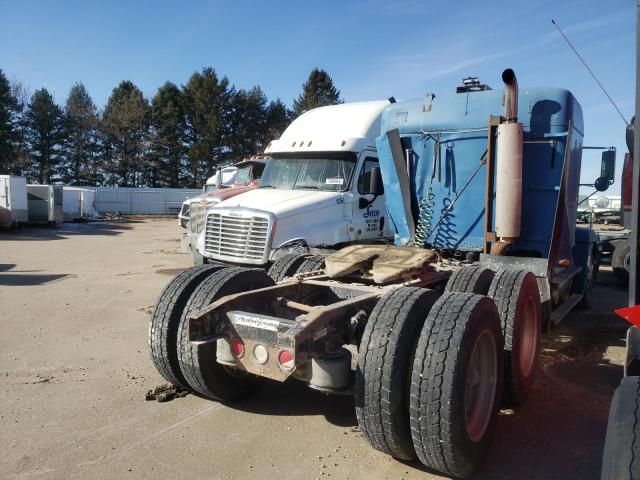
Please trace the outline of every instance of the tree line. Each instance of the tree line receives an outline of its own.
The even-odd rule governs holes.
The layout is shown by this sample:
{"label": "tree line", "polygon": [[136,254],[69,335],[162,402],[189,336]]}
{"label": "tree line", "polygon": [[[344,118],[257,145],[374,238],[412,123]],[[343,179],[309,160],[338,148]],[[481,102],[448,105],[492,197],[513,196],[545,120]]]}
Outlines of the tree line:
{"label": "tree line", "polygon": [[258,85],[248,90],[234,88],[226,76],[220,77],[212,67],[194,73],[182,87],[166,81],[149,101],[134,83],[125,80],[114,88],[104,108],[99,110],[83,84],[79,83],[72,85],[64,105],[58,105],[49,90],[41,88],[30,94],[22,82],[9,80],[0,68],[0,174],[26,175],[29,182],[95,186],[200,187],[219,165],[225,165],[262,151],[272,139],[278,138],[291,121],[306,110],[320,106],[341,103],[340,93],[327,73],[317,68],[312,71],[290,110],[280,99],[270,101]]}

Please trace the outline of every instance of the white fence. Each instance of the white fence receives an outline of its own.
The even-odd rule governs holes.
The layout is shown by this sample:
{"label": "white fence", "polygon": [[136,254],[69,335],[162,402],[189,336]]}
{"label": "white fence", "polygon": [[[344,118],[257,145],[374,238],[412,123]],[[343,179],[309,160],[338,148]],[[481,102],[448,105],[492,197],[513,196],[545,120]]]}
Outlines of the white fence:
{"label": "white fence", "polygon": [[160,188],[105,187],[96,188],[95,208],[98,212],[105,213],[119,212],[125,214],[173,214],[179,211],[184,200],[198,195],[203,192],[198,189]]}

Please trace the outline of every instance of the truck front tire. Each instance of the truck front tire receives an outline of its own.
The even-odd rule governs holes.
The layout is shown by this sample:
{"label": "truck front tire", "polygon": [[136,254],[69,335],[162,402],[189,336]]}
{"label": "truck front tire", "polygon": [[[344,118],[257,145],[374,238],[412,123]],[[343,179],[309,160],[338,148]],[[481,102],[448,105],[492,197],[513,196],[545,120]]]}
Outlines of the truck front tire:
{"label": "truck front tire", "polygon": [[302,254],[294,254],[285,255],[274,262],[266,273],[277,283],[285,278],[290,277],[297,273],[298,269],[305,260],[306,256]]}
{"label": "truck front tire", "polygon": [[303,273],[307,273],[315,271],[325,269],[325,256],[321,255],[311,255],[306,257],[300,265],[296,273],[298,274]]}
{"label": "truck front tire", "polygon": [[321,255],[287,254],[272,264],[267,273],[276,283],[288,277],[303,273],[307,273],[318,270],[324,269],[325,265],[325,257]]}

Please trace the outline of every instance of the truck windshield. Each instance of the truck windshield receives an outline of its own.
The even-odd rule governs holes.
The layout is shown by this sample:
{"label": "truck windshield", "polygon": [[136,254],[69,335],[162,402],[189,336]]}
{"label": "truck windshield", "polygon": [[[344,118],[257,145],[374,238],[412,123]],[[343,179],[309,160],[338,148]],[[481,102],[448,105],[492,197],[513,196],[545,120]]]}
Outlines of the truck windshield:
{"label": "truck windshield", "polygon": [[[237,173],[239,169],[235,167],[226,167],[222,169],[222,177],[221,188],[226,188],[230,187],[235,184],[242,183],[237,181]],[[216,182],[216,178],[220,173],[218,170],[207,182],[204,188],[204,193],[215,191],[217,189]],[[245,167],[250,168],[250,164]]]}
{"label": "truck windshield", "polygon": [[348,152],[337,154],[315,154],[319,156],[285,155],[287,154],[274,155],[266,167],[261,178],[261,188],[269,188],[303,190],[342,191],[348,187],[356,159],[355,154]]}
{"label": "truck windshield", "polygon": [[248,184],[252,181],[251,174],[251,166],[250,164],[244,165],[237,168],[234,183],[240,185],[244,185]]}

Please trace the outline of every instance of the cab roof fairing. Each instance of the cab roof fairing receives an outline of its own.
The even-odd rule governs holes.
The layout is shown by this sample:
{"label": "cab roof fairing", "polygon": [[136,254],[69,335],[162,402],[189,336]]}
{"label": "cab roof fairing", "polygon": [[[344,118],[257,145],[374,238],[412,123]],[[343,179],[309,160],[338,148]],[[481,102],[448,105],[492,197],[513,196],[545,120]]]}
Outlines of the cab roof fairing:
{"label": "cab roof fairing", "polygon": [[381,116],[383,111],[389,104],[388,100],[380,101],[358,102],[321,107],[306,112],[293,121],[278,140],[272,141],[265,150],[266,154],[293,152],[350,151],[358,152],[368,147],[375,148],[375,138],[380,134]]}

